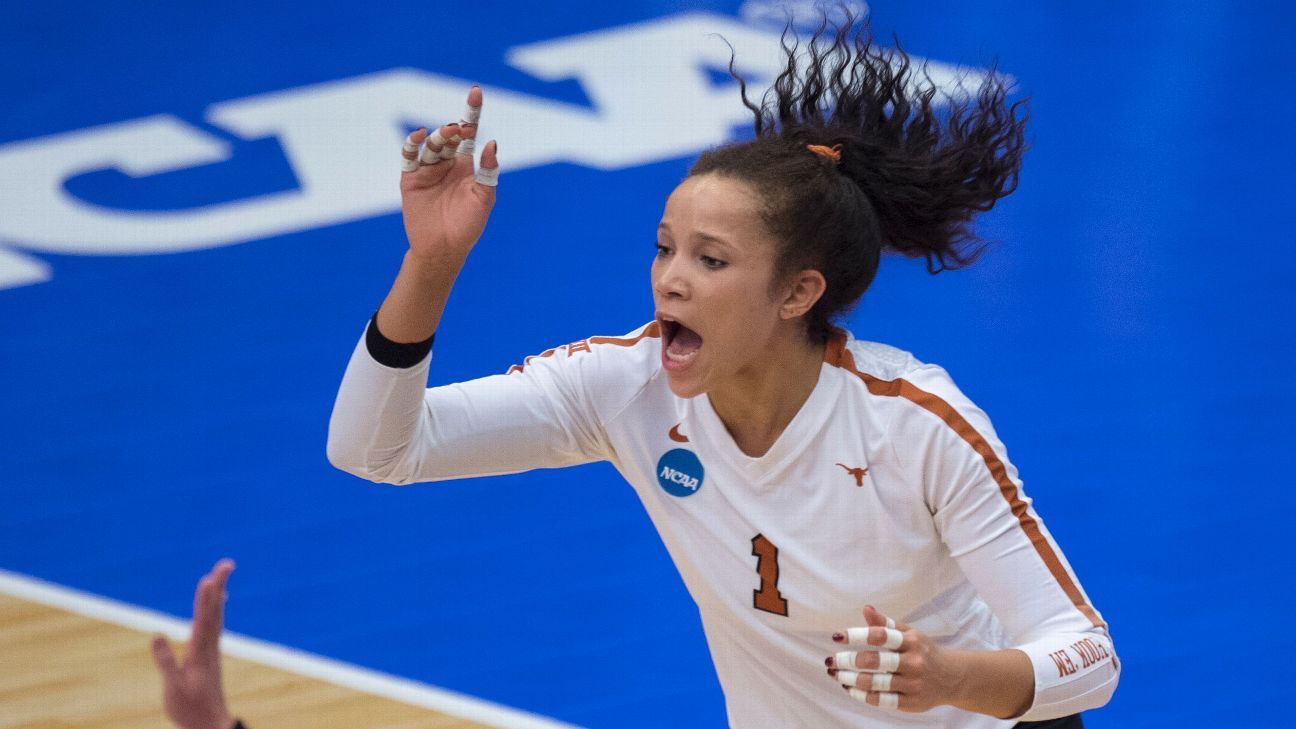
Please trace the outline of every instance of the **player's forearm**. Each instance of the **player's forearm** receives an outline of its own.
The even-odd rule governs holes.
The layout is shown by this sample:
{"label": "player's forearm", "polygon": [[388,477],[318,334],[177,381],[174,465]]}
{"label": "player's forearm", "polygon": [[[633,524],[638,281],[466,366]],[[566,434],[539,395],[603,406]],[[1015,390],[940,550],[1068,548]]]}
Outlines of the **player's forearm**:
{"label": "player's forearm", "polygon": [[959,666],[959,679],[954,700],[949,703],[963,710],[1005,718],[1017,717],[1030,708],[1034,695],[1034,671],[1032,662],[1025,652],[1014,649],[995,651],[951,651],[950,656]]}
{"label": "player's forearm", "polygon": [[389,339],[396,342],[418,342],[428,339],[436,330],[455,280],[464,262],[463,258],[449,256],[435,260],[419,258],[407,250],[400,270],[392,287],[377,314],[378,329]]}

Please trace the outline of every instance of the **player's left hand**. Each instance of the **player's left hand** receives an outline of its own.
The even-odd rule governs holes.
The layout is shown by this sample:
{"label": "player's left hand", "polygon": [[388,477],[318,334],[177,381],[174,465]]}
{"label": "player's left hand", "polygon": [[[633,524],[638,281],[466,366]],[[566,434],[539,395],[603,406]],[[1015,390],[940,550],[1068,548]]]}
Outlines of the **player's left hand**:
{"label": "player's left hand", "polygon": [[846,688],[854,698],[874,706],[910,712],[921,712],[953,701],[958,683],[958,664],[926,635],[902,623],[896,623],[872,606],[866,606],[863,612],[866,626],[846,629],[833,635],[834,642],[866,645],[868,649],[856,651],[841,651],[827,658],[828,673]]}

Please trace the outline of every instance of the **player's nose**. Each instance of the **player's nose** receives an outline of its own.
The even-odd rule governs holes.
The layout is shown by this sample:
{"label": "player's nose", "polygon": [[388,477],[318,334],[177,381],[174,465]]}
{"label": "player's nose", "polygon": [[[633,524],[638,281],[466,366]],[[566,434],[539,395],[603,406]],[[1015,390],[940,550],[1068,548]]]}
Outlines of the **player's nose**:
{"label": "player's nose", "polygon": [[678,258],[660,263],[654,270],[653,289],[660,298],[687,299],[690,289],[685,272],[677,262]]}

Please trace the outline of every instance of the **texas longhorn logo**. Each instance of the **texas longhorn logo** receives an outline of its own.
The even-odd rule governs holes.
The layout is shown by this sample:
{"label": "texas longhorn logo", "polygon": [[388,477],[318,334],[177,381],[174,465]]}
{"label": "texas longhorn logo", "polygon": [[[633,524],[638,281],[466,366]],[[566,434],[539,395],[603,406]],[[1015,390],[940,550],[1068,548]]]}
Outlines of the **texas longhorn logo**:
{"label": "texas longhorn logo", "polygon": [[863,477],[867,474],[869,469],[867,467],[859,468],[852,468],[838,462],[837,465],[841,467],[854,477],[857,487],[863,487]]}

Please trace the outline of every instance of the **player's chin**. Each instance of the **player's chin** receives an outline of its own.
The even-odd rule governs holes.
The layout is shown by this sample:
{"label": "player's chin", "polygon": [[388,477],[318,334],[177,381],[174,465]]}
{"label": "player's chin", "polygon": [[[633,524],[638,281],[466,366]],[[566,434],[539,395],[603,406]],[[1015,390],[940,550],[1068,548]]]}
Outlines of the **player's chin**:
{"label": "player's chin", "polygon": [[706,390],[702,379],[699,375],[698,368],[690,367],[686,372],[674,372],[666,370],[668,384],[673,394],[680,398],[689,399],[703,394]]}

